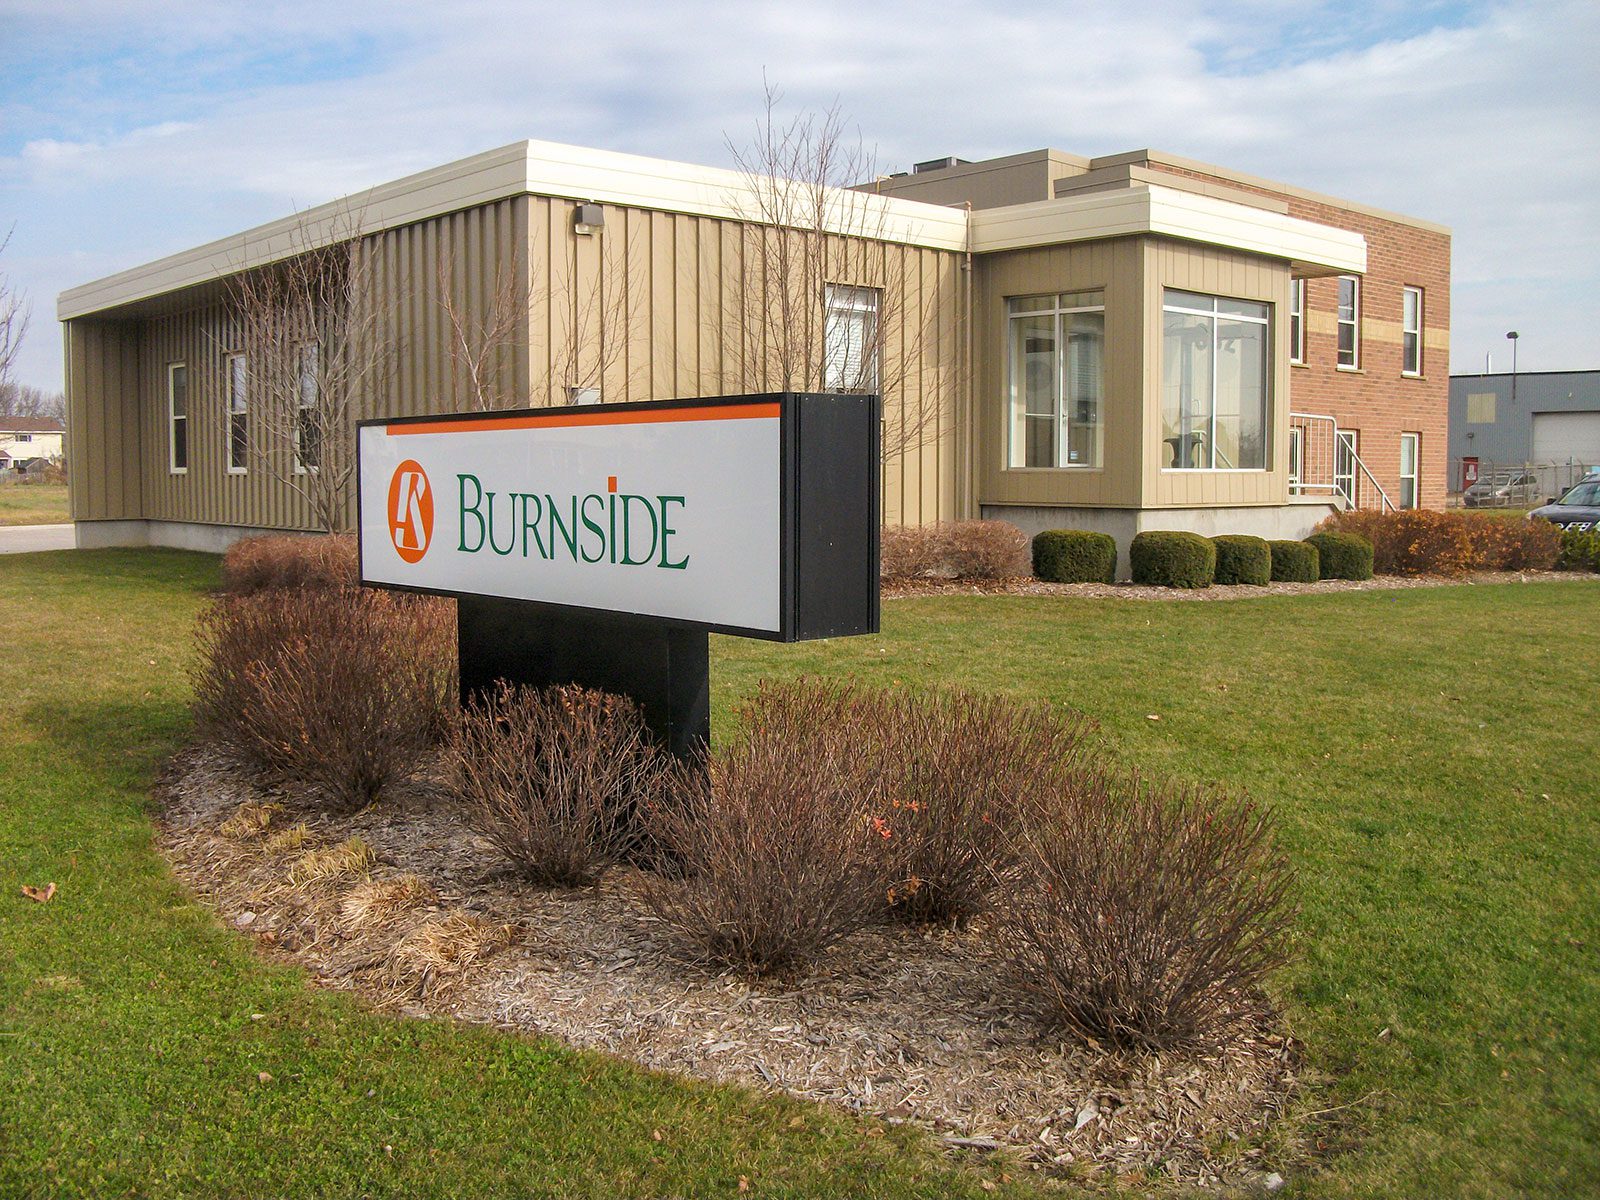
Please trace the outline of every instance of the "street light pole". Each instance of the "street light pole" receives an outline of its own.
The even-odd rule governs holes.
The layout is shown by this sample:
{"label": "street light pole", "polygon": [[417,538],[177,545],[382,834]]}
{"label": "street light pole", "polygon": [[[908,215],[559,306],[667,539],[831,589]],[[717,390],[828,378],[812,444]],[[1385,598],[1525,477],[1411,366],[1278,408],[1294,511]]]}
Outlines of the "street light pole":
{"label": "street light pole", "polygon": [[1517,348],[1520,335],[1517,331],[1510,331],[1505,335],[1512,343],[1513,351],[1513,362],[1511,399],[1513,411],[1517,411]]}

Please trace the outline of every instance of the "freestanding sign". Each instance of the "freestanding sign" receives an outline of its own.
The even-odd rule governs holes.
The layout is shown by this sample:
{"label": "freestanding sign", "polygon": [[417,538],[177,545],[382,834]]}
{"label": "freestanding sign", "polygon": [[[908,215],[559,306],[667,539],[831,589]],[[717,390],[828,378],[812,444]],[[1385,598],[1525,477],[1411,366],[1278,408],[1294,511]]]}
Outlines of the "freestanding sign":
{"label": "freestanding sign", "polygon": [[502,678],[540,684],[573,682],[633,694],[674,749],[685,751],[708,733],[707,632],[714,631],[784,641],[874,632],[878,629],[879,405],[875,396],[772,394],[679,401],[583,406],[369,421],[358,426],[359,541],[362,583],[458,597],[462,687],[467,694]]}

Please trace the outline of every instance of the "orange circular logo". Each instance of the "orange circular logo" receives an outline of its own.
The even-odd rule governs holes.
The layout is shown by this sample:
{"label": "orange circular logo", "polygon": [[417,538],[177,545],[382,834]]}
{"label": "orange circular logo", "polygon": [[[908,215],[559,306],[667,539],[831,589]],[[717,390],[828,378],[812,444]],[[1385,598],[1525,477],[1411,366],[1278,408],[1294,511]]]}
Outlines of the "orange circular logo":
{"label": "orange circular logo", "polygon": [[399,464],[392,477],[388,494],[388,516],[391,540],[397,553],[406,563],[415,564],[424,557],[430,544],[433,530],[434,506],[432,491],[428,477],[419,463],[408,459]]}

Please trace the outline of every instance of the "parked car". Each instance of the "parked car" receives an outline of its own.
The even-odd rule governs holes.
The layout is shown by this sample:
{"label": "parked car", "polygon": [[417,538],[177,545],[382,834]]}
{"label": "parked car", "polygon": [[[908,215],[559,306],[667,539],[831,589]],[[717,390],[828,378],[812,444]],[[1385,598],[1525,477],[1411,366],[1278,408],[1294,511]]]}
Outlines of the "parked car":
{"label": "parked car", "polygon": [[1548,520],[1564,528],[1584,531],[1600,528],[1600,475],[1591,475],[1553,503],[1537,508],[1529,513],[1529,518]]}
{"label": "parked car", "polygon": [[1539,500],[1539,483],[1536,475],[1531,472],[1497,472],[1489,478],[1480,480],[1466,489],[1463,495],[1463,504],[1468,508],[1513,507],[1536,504]]}

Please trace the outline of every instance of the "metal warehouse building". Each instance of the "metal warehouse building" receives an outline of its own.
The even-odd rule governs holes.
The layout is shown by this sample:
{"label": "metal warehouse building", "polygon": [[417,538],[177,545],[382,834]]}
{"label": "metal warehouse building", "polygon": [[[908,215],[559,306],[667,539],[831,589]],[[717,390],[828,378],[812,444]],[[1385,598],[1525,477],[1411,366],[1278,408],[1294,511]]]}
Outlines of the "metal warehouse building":
{"label": "metal warehouse building", "polygon": [[[807,231],[769,204],[775,186],[739,172],[526,141],[387,184],[365,193],[67,291],[58,302],[65,333],[73,510],[80,545],[165,544],[218,548],[248,530],[314,528],[318,523],[291,475],[263,469],[270,431],[254,409],[235,286],[344,239],[357,246],[383,365],[350,417],[435,413],[482,405],[486,388],[506,406],[659,399],[783,389],[882,390],[886,417],[883,513],[893,523],[999,516],[1025,528],[1100,528],[1125,541],[1147,527],[1299,537],[1337,507],[1444,504],[1450,235],[1436,225],[1149,150],[1091,160],[1051,149],[971,164],[949,159],[823,196],[816,207],[821,269],[788,252]],[[451,351],[462,329],[488,326],[508,295],[515,313],[505,339],[476,365]],[[814,341],[817,370],[797,377],[780,341]],[[351,430],[320,430],[318,454],[345,455]],[[321,469],[297,439],[294,471]]]}

